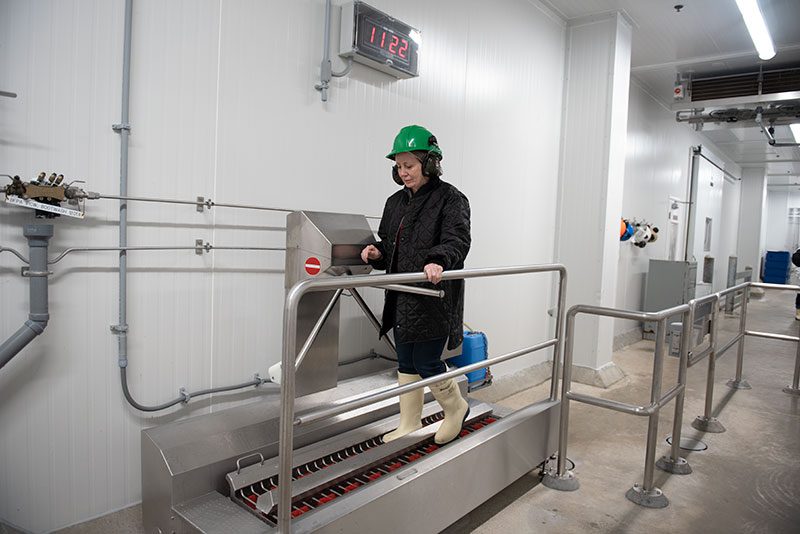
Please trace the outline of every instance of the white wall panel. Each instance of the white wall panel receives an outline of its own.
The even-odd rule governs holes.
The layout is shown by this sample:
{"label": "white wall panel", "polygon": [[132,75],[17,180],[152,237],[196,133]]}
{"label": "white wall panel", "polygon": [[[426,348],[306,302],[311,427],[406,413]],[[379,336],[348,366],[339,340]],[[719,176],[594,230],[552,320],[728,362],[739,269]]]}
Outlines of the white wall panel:
{"label": "white wall panel", "polygon": [[790,208],[800,208],[800,193],[793,191],[788,191],[786,187],[777,187],[773,189],[768,188],[767,197],[766,232],[765,249],[772,251],[787,250],[793,252],[800,244],[800,219],[789,220],[788,215]]}
{"label": "white wall panel", "polygon": [[[715,155],[721,153],[708,139],[695,132],[687,125],[677,123],[673,112],[665,108],[633,79],[630,89],[628,129],[628,144],[622,217],[649,221],[662,231],[658,240],[642,249],[621,241],[617,290],[617,306],[634,310],[643,309],[645,281],[650,259],[669,259],[670,228],[668,216],[672,198],[685,202],[689,200],[690,146],[702,145],[705,153],[732,174],[739,176],[742,170],[733,162]],[[727,256],[734,253],[738,226],[738,202],[740,186],[738,182],[734,184],[725,183],[720,224],[713,223],[720,240],[717,267],[721,261],[727,273]],[[680,204],[678,211],[680,222],[676,230],[679,234],[677,257],[683,259],[687,213],[686,204]],[[636,322],[616,320],[615,333],[619,335],[639,327]],[[731,203],[737,208],[731,211]],[[701,257],[699,268],[703,269]],[[716,279],[721,275],[717,270]]]}
{"label": "white wall panel", "polygon": [[[444,151],[445,178],[460,187],[472,201],[474,246],[466,264],[472,267],[552,261],[564,51],[564,23],[534,1],[508,0],[500,7],[475,0],[438,2],[373,0],[372,4],[423,30],[421,77],[401,82],[357,64],[349,76],[333,80],[326,104],[315,89],[322,51],[324,1],[134,1],[129,194],[191,200],[199,194],[217,201],[380,215],[385,198],[395,190],[384,155],[400,126],[419,122],[436,132]],[[138,413],[124,402],[120,389],[116,339],[108,330],[117,320],[117,254],[75,252],[54,266],[51,282],[50,325],[0,373],[0,517],[34,532],[48,531],[132,504],[140,500],[140,429],[253,399],[253,392],[222,395],[159,415]],[[15,100],[0,98],[0,170],[30,178],[43,169],[86,180],[88,190],[118,194],[119,139],[110,126],[120,120],[123,0],[7,0],[0,3],[0,86],[21,96]],[[220,251],[199,256],[190,251],[130,252],[128,262],[129,381],[133,395],[145,405],[174,399],[180,386],[193,390],[247,380],[280,358],[284,254],[273,252]],[[285,214],[218,209],[199,213],[191,206],[129,203],[129,244],[192,246],[197,238],[219,246],[284,246]],[[547,338],[551,280],[540,278],[468,283],[467,321],[488,333],[494,354]],[[52,255],[72,245],[117,245],[118,205],[111,201],[92,201],[85,221],[56,219]],[[0,340],[15,332],[27,314],[27,282],[19,276],[20,261],[6,253],[0,255]],[[342,349],[358,354],[378,345],[370,328],[346,302],[342,318],[354,335],[342,339]],[[26,249],[20,227],[32,217],[21,209],[0,206],[0,245]],[[523,364],[516,361],[494,372],[513,372]],[[379,308],[380,292],[366,297]]]}

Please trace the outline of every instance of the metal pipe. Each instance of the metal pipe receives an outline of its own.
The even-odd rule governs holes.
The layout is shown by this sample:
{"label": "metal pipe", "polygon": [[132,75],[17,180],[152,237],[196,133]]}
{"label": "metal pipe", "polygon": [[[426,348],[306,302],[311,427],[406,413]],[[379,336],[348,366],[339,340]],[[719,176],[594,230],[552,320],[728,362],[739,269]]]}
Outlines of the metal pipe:
{"label": "metal pipe", "polygon": [[[128,185],[128,172],[129,134],[130,130],[129,117],[130,91],[130,78],[133,0],[125,0],[124,38],[122,74],[121,122],[115,130],[120,134],[120,174],[119,237],[119,296],[118,309],[119,319],[117,325],[112,326],[112,331],[118,336],[118,364],[121,369],[127,367],[127,250],[127,205],[126,201]],[[121,373],[122,378],[126,378],[126,373]]]}
{"label": "metal pipe", "polygon": [[688,304],[683,304],[677,306],[656,312],[646,312],[626,310],[588,305],[576,305],[570,308],[570,312],[575,310],[575,313],[584,313],[592,315],[611,317],[641,321],[660,321],[667,318],[684,312],[688,310]]}
{"label": "metal pipe", "polygon": [[796,357],[792,385],[788,387],[783,389],[784,392],[795,395],[800,395],[800,342],[798,342],[796,349]]}
{"label": "metal pipe", "polygon": [[749,287],[746,287],[743,292],[743,295],[740,314],[739,331],[742,336],[739,342],[737,356],[736,375],[733,383],[738,384],[742,381],[743,363],[746,327],[746,319],[749,296]]}
{"label": "metal pipe", "polygon": [[[700,352],[696,354],[692,353],[689,358],[688,365],[690,368],[701,361],[711,353],[712,349],[710,345]],[[690,332],[690,337],[692,334]]]}
{"label": "metal pipe", "polygon": [[751,287],[755,287],[767,289],[783,290],[796,291],[800,291],[800,286],[796,285],[782,284],[778,284],[762,283],[752,282],[749,284]]}
{"label": "metal pipe", "polygon": [[64,257],[73,252],[127,251],[150,251],[173,250],[191,250],[195,251],[202,250],[208,251],[215,250],[252,250],[275,251],[285,251],[285,247],[246,247],[224,246],[216,246],[206,243],[205,245],[193,246],[139,246],[117,247],[72,247],[65,250],[53,260],[49,260],[48,264],[52,265],[62,260]]}
{"label": "metal pipe", "polygon": [[719,326],[718,323],[718,317],[719,301],[715,301],[712,308],[711,319],[710,347],[711,349],[708,361],[704,417],[708,420],[712,417],[712,412],[713,394],[715,374],[716,350]]}
{"label": "metal pipe", "polygon": [[426,296],[431,296],[437,298],[443,298],[446,293],[442,290],[438,290],[400,284],[391,284],[381,287],[384,289]]}
{"label": "metal pipe", "polygon": [[769,127],[764,126],[762,118],[762,114],[759,106],[755,119],[756,125],[757,123],[767,138],[769,146],[780,147],[799,147],[800,143],[793,143],[777,142],[774,136],[770,131]]}
{"label": "metal pipe", "polygon": [[120,377],[123,394],[129,404],[137,410],[145,412],[151,412],[160,411],[182,403],[187,403],[190,399],[211,394],[230,391],[252,387],[257,387],[268,382],[266,379],[262,379],[257,375],[253,380],[239,384],[206,389],[195,392],[187,392],[181,389],[181,395],[167,402],[157,405],[143,405],[137,402],[130,393],[126,371],[127,367],[120,367]]}
{"label": "metal pipe", "polygon": [[719,170],[725,175],[736,181],[741,181],[741,177],[738,177],[734,175],[720,166],[715,162],[706,156],[702,152],[702,146],[698,146],[695,153],[701,157],[702,157],[711,164]]}
{"label": "metal pipe", "polygon": [[308,412],[296,417],[294,421],[294,426],[300,426],[331,418],[341,414],[413,391],[438,382],[457,377],[476,370],[481,369],[533,352],[553,346],[558,342],[555,338],[547,341],[499,356],[465,366],[402,386],[394,387],[388,390],[362,397],[355,400],[324,409]]}
{"label": "metal pipe", "polygon": [[676,399],[673,421],[673,428],[672,432],[673,440],[670,458],[672,466],[678,465],[680,461],[680,445],[685,394],[685,387],[687,379],[688,359],[689,347],[693,333],[693,327],[696,310],[696,303],[690,302],[688,311],[684,313],[680,347],[680,354],[678,382],[683,388]]}
{"label": "metal pipe", "polygon": [[211,200],[186,200],[151,197],[131,197],[121,193],[120,195],[97,194],[97,199],[108,199],[126,201],[131,201],[161,203],[185,205],[192,205],[198,207],[205,207],[209,208],[216,207],[221,207],[269,211],[273,211],[290,213],[297,210],[285,208],[279,208],[241,204],[223,203],[218,203]]}
{"label": "metal pipe", "polygon": [[29,260],[22,255],[21,253],[14,249],[5,247],[0,247],[0,253],[5,252],[10,252],[14,254],[16,256],[23,262],[27,264],[29,263]]}
{"label": "metal pipe", "polygon": [[800,341],[800,339],[796,336],[792,336],[780,334],[765,332],[755,331],[745,330],[745,335],[756,337],[771,339],[779,340],[796,342]]}
{"label": "metal pipe", "polygon": [[729,349],[740,340],[744,335],[740,333],[735,336],[730,340],[721,348],[717,351],[716,355],[718,359]]}
{"label": "metal pipe", "polygon": [[28,240],[30,259],[29,276],[29,310],[28,319],[19,329],[0,345],[0,370],[35,338],[43,332],[49,322],[47,254],[49,241],[53,234],[53,225],[47,224],[32,224],[23,226],[23,234]]}
{"label": "metal pipe", "polygon": [[686,226],[684,240],[684,261],[688,261],[692,252],[694,241],[694,237],[693,233],[696,215],[695,214],[698,175],[699,171],[698,158],[700,152],[697,147],[690,147],[690,168],[688,184],[688,197],[689,201],[687,207]]}
{"label": "metal pipe", "polygon": [[[653,376],[651,390],[651,404],[655,404],[659,401],[661,394],[664,355],[666,344],[666,330],[667,328],[666,319],[663,319],[658,322],[657,329],[655,353],[653,368]],[[655,458],[655,450],[657,438],[659,415],[659,411],[655,410],[649,417],[647,439],[643,487],[644,491],[649,492],[654,489],[653,479],[656,459]]]}
{"label": "metal pipe", "polygon": [[[350,288],[349,290],[353,298],[376,330],[380,339],[382,326],[380,322],[371,310],[358,291],[354,288]],[[384,335],[383,339],[390,347],[395,354],[397,353],[395,344],[393,342],[388,336]]]}
{"label": "metal pipe", "polygon": [[559,434],[557,464],[557,477],[563,477],[566,473],[566,458],[568,442],[569,410],[570,395],[574,344],[574,325],[577,312],[574,306],[566,313],[566,326],[564,340],[565,346],[564,351],[564,355],[561,398],[562,400],[559,425]]}
{"label": "metal pipe", "polygon": [[566,314],[566,292],[567,274],[565,270],[559,273],[559,284],[557,302],[557,310],[555,328],[555,338],[559,340],[554,349],[550,390],[550,400],[554,401],[558,399],[558,383],[560,371],[560,364],[564,341],[563,335],[565,312]]}
{"label": "metal pipe", "polygon": [[[296,352],[297,312],[300,300],[305,293],[330,289],[367,287],[396,283],[424,282],[427,278],[424,273],[405,273],[400,274],[353,276],[344,280],[337,278],[305,280],[294,285],[287,293],[284,310],[283,347],[281,364],[283,372],[281,382],[281,410],[279,430],[278,463],[279,467],[278,508],[278,531],[284,533],[291,533],[291,493],[292,487],[291,474],[293,458],[295,416],[295,369],[293,364]],[[480,277],[566,270],[562,264],[550,264],[546,265],[457,270],[443,272],[441,280],[475,278]],[[453,377],[470,371],[472,366],[467,366],[452,372]],[[395,388],[387,398],[397,396],[401,388]],[[490,363],[486,361],[475,364],[475,368],[482,368]],[[551,340],[546,346],[557,343],[557,340]],[[438,375],[439,381],[449,374]],[[408,386],[408,390],[416,389]],[[414,385],[420,385],[423,380]]]}
{"label": "metal pipe", "polygon": [[295,367],[299,368],[304,358],[305,358],[318,335],[337,303],[344,289],[340,289],[335,290],[334,294],[318,319],[308,336],[295,361]]}

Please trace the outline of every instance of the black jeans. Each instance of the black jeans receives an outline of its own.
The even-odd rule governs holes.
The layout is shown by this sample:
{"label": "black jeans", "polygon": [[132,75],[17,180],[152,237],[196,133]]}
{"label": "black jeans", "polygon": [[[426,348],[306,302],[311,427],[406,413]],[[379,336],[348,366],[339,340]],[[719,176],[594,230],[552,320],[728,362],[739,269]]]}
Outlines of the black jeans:
{"label": "black jeans", "polygon": [[795,303],[796,309],[800,309],[800,292],[798,292],[796,296],[796,300]]}
{"label": "black jeans", "polygon": [[445,363],[440,359],[448,337],[446,337],[421,342],[398,343],[396,347],[397,349],[399,372],[406,374],[419,374],[423,379],[443,373],[446,371]]}

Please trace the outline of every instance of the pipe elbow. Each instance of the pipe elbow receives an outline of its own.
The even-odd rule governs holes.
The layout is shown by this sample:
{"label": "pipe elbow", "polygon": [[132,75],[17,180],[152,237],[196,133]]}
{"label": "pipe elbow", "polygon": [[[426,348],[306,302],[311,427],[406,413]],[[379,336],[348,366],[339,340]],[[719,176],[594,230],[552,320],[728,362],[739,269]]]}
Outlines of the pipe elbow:
{"label": "pipe elbow", "polygon": [[36,320],[30,319],[26,321],[25,325],[37,335],[37,336],[43,333],[48,323],[48,319],[40,320]]}

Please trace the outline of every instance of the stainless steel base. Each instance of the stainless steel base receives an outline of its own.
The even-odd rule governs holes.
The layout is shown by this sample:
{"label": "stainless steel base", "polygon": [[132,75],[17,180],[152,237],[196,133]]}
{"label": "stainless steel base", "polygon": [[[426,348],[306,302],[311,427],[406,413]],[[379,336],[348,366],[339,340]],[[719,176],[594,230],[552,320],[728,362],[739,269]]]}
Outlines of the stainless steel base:
{"label": "stainless steel base", "polygon": [[574,491],[580,488],[579,480],[572,471],[568,470],[560,476],[555,473],[544,473],[542,480],[542,484],[549,488],[561,491]]}
{"label": "stainless steel base", "polygon": [[658,487],[648,491],[643,489],[640,485],[636,484],[626,492],[626,498],[638,505],[649,508],[666,508],[669,504],[669,500]]}
{"label": "stainless steel base", "polygon": [[697,416],[691,425],[694,428],[701,431],[709,433],[723,433],[727,430],[719,421],[719,420],[713,417],[708,418],[704,416]]}
{"label": "stainless steel base", "polygon": [[[292,522],[292,532],[379,532],[384,533],[439,532],[540,464],[555,447],[560,407],[559,402],[543,401],[513,413],[473,433],[458,439],[433,453],[313,511],[306,513]],[[176,532],[200,532],[211,534],[235,531],[227,529],[234,525],[237,533],[256,534],[276,532],[274,528],[218,492],[213,492],[175,506]],[[407,510],[430,510],[431,502],[436,502],[436,513],[409,514]]]}
{"label": "stainless steel base", "polygon": [[683,475],[692,473],[692,469],[687,460],[679,456],[677,461],[673,461],[672,457],[664,455],[656,463],[656,467],[666,472],[674,474]]}
{"label": "stainless steel base", "polygon": [[733,389],[743,389],[748,390],[753,388],[745,379],[738,380],[738,381],[734,379],[730,379],[726,385]]}
{"label": "stainless steel base", "polygon": [[[442,530],[537,466],[556,449],[560,403],[547,400],[514,412],[496,411],[502,418],[380,479],[293,520],[293,532],[433,532]],[[279,398],[275,394],[255,403],[168,424],[142,432],[143,521],[146,532],[205,533],[240,532],[255,534],[276,530],[230,499],[225,475],[237,469],[236,462],[242,457],[242,467],[256,460],[243,460],[244,456],[259,452],[265,459],[277,456]],[[390,400],[301,428],[295,435],[296,450],[396,417],[397,401]],[[392,372],[342,383],[336,389],[297,399],[298,413],[324,403],[335,404],[396,385],[396,374]],[[427,509],[434,500],[437,504],[437,514],[407,514],[408,509]],[[464,392],[467,380],[458,382]]]}
{"label": "stainless steel base", "polygon": [[799,388],[795,388],[791,386],[786,387],[781,390],[785,393],[796,396],[800,396],[800,390]]}

